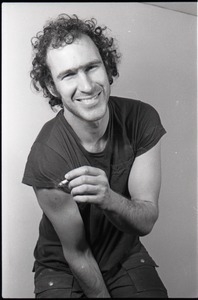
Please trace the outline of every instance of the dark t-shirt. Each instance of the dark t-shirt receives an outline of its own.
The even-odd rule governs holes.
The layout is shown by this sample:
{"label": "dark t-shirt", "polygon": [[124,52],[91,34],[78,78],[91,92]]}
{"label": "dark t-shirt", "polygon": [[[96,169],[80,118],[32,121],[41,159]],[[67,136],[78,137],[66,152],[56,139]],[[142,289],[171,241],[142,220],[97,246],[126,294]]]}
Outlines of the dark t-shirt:
{"label": "dark t-shirt", "polygon": [[[160,118],[157,112],[152,106],[141,101],[111,96],[109,100],[109,108],[110,116],[107,131],[108,140],[105,149],[99,153],[89,153],[81,144],[78,137],[66,120],[62,110],[51,120],[46,123],[39,134],[34,143],[29,154],[22,182],[28,185],[44,188],[58,188],[58,183],[64,179],[64,175],[69,171],[75,168],[85,165],[89,165],[100,168],[105,171],[108,178],[111,189],[127,198],[130,198],[128,187],[128,177],[135,158],[152,148],[166,132],[161,123]],[[120,231],[107,219],[102,210],[91,204],[78,204],[79,209],[84,223],[87,240],[90,246],[102,272],[107,271],[117,263],[129,255],[142,250],[138,235],[132,231],[130,235]],[[39,229],[39,238],[34,253],[36,261],[47,266],[67,270],[68,272],[68,265],[64,257],[60,241],[49,219],[43,214]],[[69,193],[66,187],[65,192]]]}

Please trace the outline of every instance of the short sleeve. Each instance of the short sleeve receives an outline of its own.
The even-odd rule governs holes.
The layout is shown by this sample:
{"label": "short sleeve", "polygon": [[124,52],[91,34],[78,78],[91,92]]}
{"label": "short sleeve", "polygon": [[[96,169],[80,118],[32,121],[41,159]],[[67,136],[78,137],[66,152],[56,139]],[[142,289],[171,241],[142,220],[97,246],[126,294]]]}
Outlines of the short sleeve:
{"label": "short sleeve", "polygon": [[155,108],[149,104],[142,102],[140,102],[140,108],[138,118],[137,132],[136,141],[136,156],[138,156],[146,152],[156,145],[157,143],[166,132],[161,122],[160,116],[159,115]]}
{"label": "short sleeve", "polygon": [[[28,157],[22,181],[22,183],[39,188],[58,188],[58,183],[64,180],[64,175],[69,171],[69,167],[67,162],[55,151],[49,147],[39,142],[35,142],[31,149],[30,153]],[[63,189],[67,192],[69,192],[69,188],[65,187],[61,189]]]}

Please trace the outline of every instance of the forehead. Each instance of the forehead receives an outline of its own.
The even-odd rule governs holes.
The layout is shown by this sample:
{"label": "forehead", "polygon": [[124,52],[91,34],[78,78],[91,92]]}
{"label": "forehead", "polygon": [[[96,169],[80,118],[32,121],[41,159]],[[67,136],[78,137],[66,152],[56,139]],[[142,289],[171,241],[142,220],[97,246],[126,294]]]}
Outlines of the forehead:
{"label": "forehead", "polygon": [[47,63],[51,69],[53,68],[54,70],[58,72],[62,68],[77,68],[81,65],[86,64],[95,59],[99,59],[102,60],[98,49],[94,43],[89,36],[85,35],[81,35],[79,38],[75,39],[73,43],[71,44],[67,44],[59,48],[55,49],[49,48],[47,54]]}

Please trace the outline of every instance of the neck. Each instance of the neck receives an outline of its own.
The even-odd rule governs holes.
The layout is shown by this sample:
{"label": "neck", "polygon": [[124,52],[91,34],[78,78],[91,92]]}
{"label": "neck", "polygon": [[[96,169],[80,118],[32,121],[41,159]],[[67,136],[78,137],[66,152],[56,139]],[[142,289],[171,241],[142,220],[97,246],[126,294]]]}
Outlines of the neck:
{"label": "neck", "polygon": [[67,118],[66,119],[77,135],[79,137],[80,141],[84,148],[90,152],[101,152],[105,147],[107,140],[106,130],[108,125],[109,119],[109,108],[107,108],[107,110],[103,118],[97,121],[92,122],[88,122],[80,119],[76,120],[73,122]]}

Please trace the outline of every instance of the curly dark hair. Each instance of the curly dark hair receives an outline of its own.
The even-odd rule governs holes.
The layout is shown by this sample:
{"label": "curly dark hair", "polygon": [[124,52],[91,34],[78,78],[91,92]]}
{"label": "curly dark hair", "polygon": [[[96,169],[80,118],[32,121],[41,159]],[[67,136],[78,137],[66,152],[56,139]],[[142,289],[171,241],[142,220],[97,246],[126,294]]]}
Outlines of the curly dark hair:
{"label": "curly dark hair", "polygon": [[34,88],[38,91],[43,90],[43,96],[50,99],[49,103],[52,109],[56,105],[63,107],[62,100],[59,98],[52,95],[47,88],[48,84],[55,88],[51,73],[46,62],[47,51],[49,47],[58,48],[66,44],[70,44],[83,33],[89,36],[98,48],[100,54],[107,72],[109,83],[113,84],[113,77],[119,76],[117,65],[121,56],[118,52],[113,38],[109,38],[103,34],[107,27],[97,26],[97,21],[93,18],[84,21],[79,19],[75,14],[70,17],[68,14],[60,14],[54,21],[50,21],[44,26],[43,31],[39,31],[35,37],[33,37],[31,41],[33,48],[34,57],[32,63],[32,69],[30,74]]}

